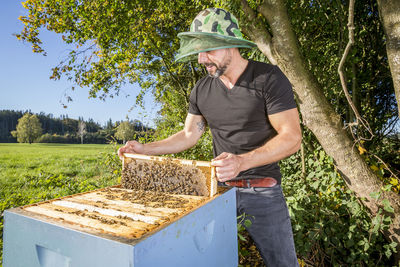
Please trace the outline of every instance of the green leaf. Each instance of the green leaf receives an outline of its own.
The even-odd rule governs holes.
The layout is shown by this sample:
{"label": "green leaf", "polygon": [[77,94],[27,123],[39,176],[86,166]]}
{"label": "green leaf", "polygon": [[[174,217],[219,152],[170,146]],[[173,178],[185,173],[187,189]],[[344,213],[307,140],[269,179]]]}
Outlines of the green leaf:
{"label": "green leaf", "polygon": [[390,184],[383,186],[383,190],[387,192],[391,191],[393,186]]}
{"label": "green leaf", "polygon": [[249,228],[252,224],[251,220],[247,219],[244,221],[244,224],[246,226],[244,227]]}
{"label": "green leaf", "polygon": [[381,192],[372,192],[371,194],[370,192],[370,197],[371,197],[376,200],[378,200],[380,198],[381,194]]}
{"label": "green leaf", "polygon": [[382,200],[382,204],[384,205],[384,210],[391,213],[394,213],[394,210],[390,203],[387,199],[383,199],[385,200]]}
{"label": "green leaf", "polygon": [[242,234],[238,233],[238,238],[242,241],[246,241],[246,240]]}

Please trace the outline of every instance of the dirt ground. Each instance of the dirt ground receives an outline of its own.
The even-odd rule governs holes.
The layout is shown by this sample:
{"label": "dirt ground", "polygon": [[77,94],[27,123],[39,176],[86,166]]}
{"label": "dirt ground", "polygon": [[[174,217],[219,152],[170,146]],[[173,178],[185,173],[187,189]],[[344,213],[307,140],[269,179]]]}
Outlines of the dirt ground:
{"label": "dirt ground", "polygon": [[241,233],[246,240],[247,241],[243,241],[239,239],[239,246],[241,251],[243,251],[243,255],[239,255],[239,264],[244,267],[266,267],[254,243],[254,242],[246,231],[241,232]]}

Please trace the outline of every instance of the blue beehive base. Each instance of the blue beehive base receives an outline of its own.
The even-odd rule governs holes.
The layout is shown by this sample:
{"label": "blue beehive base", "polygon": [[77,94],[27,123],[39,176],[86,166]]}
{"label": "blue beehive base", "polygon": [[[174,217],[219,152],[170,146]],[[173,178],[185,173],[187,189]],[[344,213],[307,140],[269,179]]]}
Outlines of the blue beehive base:
{"label": "blue beehive base", "polygon": [[238,253],[236,215],[236,196],[235,189],[230,189],[195,209],[188,214],[140,240],[117,240],[113,238],[108,238],[73,229],[44,220],[41,216],[31,216],[25,213],[19,208],[5,211],[3,261],[3,267],[28,267],[66,266],[70,267],[111,266],[141,267],[170,266],[194,267],[198,266],[217,267],[230,267],[238,265]]}

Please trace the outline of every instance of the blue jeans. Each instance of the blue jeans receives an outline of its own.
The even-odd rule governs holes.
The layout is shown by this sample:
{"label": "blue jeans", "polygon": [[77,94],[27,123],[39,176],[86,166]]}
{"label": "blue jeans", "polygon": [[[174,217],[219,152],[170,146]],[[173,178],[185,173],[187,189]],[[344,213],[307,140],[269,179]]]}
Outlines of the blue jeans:
{"label": "blue jeans", "polygon": [[245,213],[247,218],[252,222],[249,228],[246,228],[248,232],[254,241],[263,259],[266,266],[271,267],[288,267],[299,266],[296,255],[295,250],[291,223],[288,210],[280,184],[275,186],[268,188],[237,188],[237,209],[238,215]]}

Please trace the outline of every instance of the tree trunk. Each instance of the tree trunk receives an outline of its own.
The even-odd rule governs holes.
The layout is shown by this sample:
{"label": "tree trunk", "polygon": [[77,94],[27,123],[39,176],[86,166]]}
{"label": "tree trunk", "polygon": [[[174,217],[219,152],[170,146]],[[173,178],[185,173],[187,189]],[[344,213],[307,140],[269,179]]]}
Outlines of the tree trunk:
{"label": "tree trunk", "polygon": [[398,109],[399,117],[400,115],[400,0],[377,0],[378,5],[380,17],[381,22],[382,22],[386,37],[386,47],[388,60],[392,76]]}
{"label": "tree trunk", "polygon": [[[336,165],[350,189],[354,191],[366,207],[375,215],[382,205],[369,195],[374,192],[381,192],[384,183],[374,174],[355,148],[353,141],[343,127],[340,116],[335,111],[323,94],[322,87],[307,67],[305,61],[300,53],[298,41],[291,27],[286,8],[283,0],[265,0],[258,10],[266,19],[271,28],[273,37],[269,36],[264,25],[258,23],[254,12],[248,5],[246,0],[241,0],[242,7],[246,15],[244,29],[250,38],[256,42],[261,51],[281,68],[292,84],[296,95],[304,123],[315,135],[326,152],[333,158]],[[382,198],[388,199],[395,212],[392,225],[388,231],[384,233],[389,240],[399,243],[400,237],[400,219],[398,215],[400,211],[400,197],[393,192],[382,192]]]}

